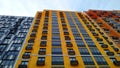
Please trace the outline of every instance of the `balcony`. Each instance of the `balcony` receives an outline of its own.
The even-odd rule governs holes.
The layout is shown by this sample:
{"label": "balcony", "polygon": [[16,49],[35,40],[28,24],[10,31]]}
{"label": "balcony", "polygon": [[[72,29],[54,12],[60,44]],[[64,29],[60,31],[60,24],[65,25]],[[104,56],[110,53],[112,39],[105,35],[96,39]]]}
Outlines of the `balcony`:
{"label": "balcony", "polygon": [[75,51],[71,48],[68,48],[68,54],[71,55],[75,55]]}
{"label": "balcony", "polygon": [[46,48],[40,48],[39,52],[37,53],[40,55],[45,55],[46,53]]}
{"label": "balcony", "polygon": [[78,59],[77,61],[75,57],[70,57],[70,64],[73,66],[77,66],[79,64],[78,61]]}
{"label": "balcony", "polygon": [[31,58],[30,57],[30,53],[32,52],[25,52],[22,57],[22,58],[27,59]]}
{"label": "balcony", "polygon": [[45,57],[38,57],[37,64],[36,62],[37,66],[44,66],[45,64]]}

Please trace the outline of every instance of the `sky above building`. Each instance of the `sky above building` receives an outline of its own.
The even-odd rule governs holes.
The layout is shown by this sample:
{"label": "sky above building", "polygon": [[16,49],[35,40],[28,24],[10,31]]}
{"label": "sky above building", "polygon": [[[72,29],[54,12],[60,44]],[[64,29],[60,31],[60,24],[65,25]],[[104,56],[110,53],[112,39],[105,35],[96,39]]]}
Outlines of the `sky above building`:
{"label": "sky above building", "polygon": [[45,9],[56,10],[60,10],[75,11],[86,11],[90,9],[99,10],[120,10],[119,4],[120,6],[120,0],[0,0],[0,15],[8,15],[23,16],[35,16],[36,12],[39,11],[43,11]]}

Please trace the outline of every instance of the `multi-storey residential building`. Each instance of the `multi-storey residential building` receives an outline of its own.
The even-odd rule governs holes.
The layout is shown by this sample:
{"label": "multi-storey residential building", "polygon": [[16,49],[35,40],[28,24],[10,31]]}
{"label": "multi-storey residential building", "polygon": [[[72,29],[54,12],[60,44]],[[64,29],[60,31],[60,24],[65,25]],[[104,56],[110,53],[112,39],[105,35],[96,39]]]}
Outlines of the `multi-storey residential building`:
{"label": "multi-storey residential building", "polygon": [[22,44],[23,44],[26,37],[28,31],[30,27],[33,20],[33,17],[28,17],[14,16],[10,16],[0,15],[0,68],[13,68],[14,65],[18,55],[21,50],[22,46]]}
{"label": "multi-storey residential building", "polygon": [[[109,31],[110,28],[116,36],[119,37],[119,30],[112,27],[107,23],[103,22],[104,19],[99,18],[101,19],[99,20],[106,24],[100,25],[96,22],[96,18],[97,16],[92,11],[88,12],[89,13],[82,12],[62,11],[49,10],[45,10],[42,12],[37,12],[31,25],[31,27],[29,31],[25,41],[23,45],[22,49],[17,59],[14,67],[17,68],[120,68],[120,51],[117,45],[118,45],[112,38],[111,40],[111,36],[108,35]],[[103,30],[106,27],[102,28],[100,27],[102,26],[106,26],[107,29]],[[90,13],[91,12],[91,15],[89,15]],[[112,34],[111,31],[110,34]],[[117,16],[112,16],[115,17]],[[108,32],[106,31],[107,30],[108,30]],[[94,17],[95,15],[95,19]]]}

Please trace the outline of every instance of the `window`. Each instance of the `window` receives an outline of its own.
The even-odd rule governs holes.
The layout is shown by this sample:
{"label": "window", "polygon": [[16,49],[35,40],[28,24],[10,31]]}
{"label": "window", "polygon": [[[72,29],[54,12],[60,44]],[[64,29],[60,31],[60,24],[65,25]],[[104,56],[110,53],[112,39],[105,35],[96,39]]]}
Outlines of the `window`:
{"label": "window", "polygon": [[82,56],[83,61],[85,65],[94,65],[94,61],[92,60],[91,56]]}
{"label": "window", "polygon": [[54,32],[53,30],[52,34],[53,38],[55,36],[59,36],[60,35],[59,32]]}
{"label": "window", "polygon": [[[89,28],[90,31],[93,32],[95,31],[95,29]],[[96,27],[96,29],[97,29],[97,28]]]}
{"label": "window", "polygon": [[74,40],[81,40],[83,39],[79,36],[74,38],[76,39]]}
{"label": "window", "polygon": [[94,56],[95,59],[98,65],[108,65],[106,61],[103,56]]}
{"label": "window", "polygon": [[92,26],[88,24],[86,25],[88,28],[92,28]]}
{"label": "window", "polygon": [[72,39],[68,36],[65,36],[65,40],[70,40]]}
{"label": "window", "polygon": [[85,45],[83,41],[82,40],[80,41],[76,41],[78,47],[85,47]]}
{"label": "window", "polygon": [[43,26],[45,27],[42,28],[48,30],[48,27]]}
{"label": "window", "polygon": [[0,66],[0,68],[6,68],[4,67],[11,68],[12,67],[13,68],[14,62],[15,61],[5,60],[3,61],[2,62]]}
{"label": "window", "polygon": [[32,52],[25,52],[22,57],[22,58],[26,59],[30,58],[30,53]]}
{"label": "window", "polygon": [[107,51],[109,52],[105,53],[109,56],[114,56],[114,52]]}
{"label": "window", "polygon": [[52,40],[56,41],[60,41],[60,37],[58,36],[54,36],[53,34]]}
{"label": "window", "polygon": [[14,51],[19,52],[21,48],[20,46],[11,46],[9,50],[10,51]]}
{"label": "window", "polygon": [[18,68],[27,68],[28,67],[27,64],[28,66],[28,61],[22,61],[20,65],[19,64]]}
{"label": "window", "polygon": [[37,31],[37,29],[33,29],[32,32],[36,33]]}
{"label": "window", "polygon": [[32,50],[33,48],[32,49],[33,45],[29,45],[31,44],[27,45],[25,49],[28,50]]}
{"label": "window", "polygon": [[41,17],[42,16],[38,16],[35,22],[36,25],[39,25]]}
{"label": "window", "polygon": [[70,57],[70,64],[73,66],[77,66],[78,64],[78,62],[75,57]]}
{"label": "window", "polygon": [[63,27],[63,30],[68,30],[68,28],[67,27]]}
{"label": "window", "polygon": [[29,25],[25,25],[20,28],[26,29],[29,29]]}
{"label": "window", "polygon": [[44,46],[43,47],[47,45],[47,41],[41,41],[40,46]]}
{"label": "window", "polygon": [[96,37],[96,40],[99,41],[103,41],[103,39],[102,38]]}
{"label": "window", "polygon": [[5,50],[6,46],[7,45],[4,45],[0,44],[0,52],[3,52]]}
{"label": "window", "polygon": [[85,37],[89,37],[90,36],[86,33],[81,34]]}
{"label": "window", "polygon": [[100,50],[99,52],[98,48],[94,47],[89,49],[91,50],[91,51],[93,55],[101,55]]}
{"label": "window", "polygon": [[47,35],[48,33],[48,31],[44,31],[43,30],[42,35]]}
{"label": "window", "polygon": [[16,56],[14,55],[7,55],[7,60],[15,60]]}
{"label": "window", "polygon": [[119,48],[115,47],[113,47],[114,51],[118,52],[119,50]]}
{"label": "window", "polygon": [[45,57],[38,57],[37,64],[37,66],[41,66],[45,65]]}
{"label": "window", "polygon": [[58,25],[52,25],[52,32],[56,32],[57,31],[58,33],[59,30]]}
{"label": "window", "polygon": [[93,43],[95,42],[90,42],[86,41],[89,47],[95,47],[97,46]]}
{"label": "window", "polygon": [[93,33],[92,32],[93,36],[98,36],[98,34],[97,33]]}
{"label": "window", "polygon": [[19,37],[25,37],[26,36],[26,32],[18,32],[20,33],[16,36]]}
{"label": "window", "polygon": [[68,48],[68,54],[71,55],[75,55],[75,51],[71,48]]}
{"label": "window", "polygon": [[79,33],[73,35],[76,37],[80,37],[81,38]]}
{"label": "window", "polygon": [[45,28],[46,27],[48,26],[48,23],[45,23],[43,24]]}
{"label": "window", "polygon": [[52,24],[52,30],[60,30],[58,29],[59,27],[57,21],[54,21]]}
{"label": "window", "polygon": [[47,40],[47,36],[43,36],[42,35],[41,40]]}
{"label": "window", "polygon": [[66,42],[67,47],[72,47],[74,45],[70,42]]}
{"label": "window", "polygon": [[84,29],[80,29],[81,33],[87,33]]}
{"label": "window", "polygon": [[64,35],[69,35],[69,32],[64,32]]}
{"label": "window", "polygon": [[52,48],[52,54],[62,54],[62,49],[60,48]]}
{"label": "window", "polygon": [[111,60],[114,64],[114,65],[119,66],[120,66],[120,60],[119,62],[116,58],[112,57],[114,58],[110,58]]}
{"label": "window", "polygon": [[108,56],[114,56],[114,52],[112,52],[108,49],[104,49],[104,50]]}
{"label": "window", "polygon": [[81,55],[89,55],[88,49],[86,48],[82,48],[84,47],[80,48],[79,47],[79,51]]}
{"label": "window", "polygon": [[14,43],[20,44],[19,43],[21,44],[23,42],[22,38],[15,38]]}
{"label": "window", "polygon": [[89,37],[84,37],[84,38],[86,42],[91,42],[93,40]]}
{"label": "window", "polygon": [[23,32],[27,32],[29,30],[27,29],[23,29],[23,28],[19,31]]}
{"label": "window", "polygon": [[13,35],[12,34],[8,34],[6,37],[6,39],[10,39]]}
{"label": "window", "polygon": [[61,41],[52,41],[52,46],[61,46]]}
{"label": "window", "polygon": [[52,65],[64,65],[63,57],[61,56],[52,56]]}
{"label": "window", "polygon": [[10,39],[4,39],[3,44],[9,44],[10,43]]}
{"label": "window", "polygon": [[108,48],[108,45],[106,44],[101,44],[101,47],[104,48]]}
{"label": "window", "polygon": [[45,55],[46,53],[46,48],[40,48],[39,53],[41,55]]}
{"label": "window", "polygon": [[62,27],[67,27],[67,25],[66,24],[62,24]]}
{"label": "window", "polygon": [[31,33],[30,37],[36,37],[36,33]]}
{"label": "window", "polygon": [[30,38],[28,41],[28,43],[34,43],[35,38],[34,40],[34,38]]}
{"label": "window", "polygon": [[12,46],[17,47],[21,47],[21,44],[17,43],[13,43]]}
{"label": "window", "polygon": [[72,32],[73,34],[77,34],[78,33],[77,29],[73,29],[75,30],[72,29]]}

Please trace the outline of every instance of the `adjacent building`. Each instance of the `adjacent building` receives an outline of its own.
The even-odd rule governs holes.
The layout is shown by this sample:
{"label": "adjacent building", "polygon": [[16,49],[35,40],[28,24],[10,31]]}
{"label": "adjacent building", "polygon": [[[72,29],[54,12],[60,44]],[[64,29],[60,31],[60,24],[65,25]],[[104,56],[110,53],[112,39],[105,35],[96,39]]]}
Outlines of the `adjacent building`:
{"label": "adjacent building", "polygon": [[21,50],[23,44],[25,40],[27,33],[28,32],[30,27],[33,20],[33,17],[26,17],[14,16],[10,16],[0,15],[0,68],[13,68],[18,55]]}

